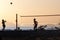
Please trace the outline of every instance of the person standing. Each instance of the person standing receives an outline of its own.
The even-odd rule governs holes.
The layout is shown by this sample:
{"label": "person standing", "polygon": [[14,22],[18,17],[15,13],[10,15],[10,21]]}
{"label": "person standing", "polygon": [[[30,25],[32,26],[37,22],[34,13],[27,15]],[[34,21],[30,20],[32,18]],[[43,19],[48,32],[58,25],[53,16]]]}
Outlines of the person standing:
{"label": "person standing", "polygon": [[34,30],[37,29],[38,22],[37,22],[35,18],[34,19]]}
{"label": "person standing", "polygon": [[3,19],[2,20],[2,25],[3,29],[1,30],[5,30],[6,25],[5,24],[6,21]]}

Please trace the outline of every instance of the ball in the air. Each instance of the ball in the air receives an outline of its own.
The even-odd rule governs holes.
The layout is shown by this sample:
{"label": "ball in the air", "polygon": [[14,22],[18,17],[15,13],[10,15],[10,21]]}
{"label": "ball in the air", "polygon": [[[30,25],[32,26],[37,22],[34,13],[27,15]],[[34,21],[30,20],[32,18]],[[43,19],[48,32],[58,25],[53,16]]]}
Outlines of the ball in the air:
{"label": "ball in the air", "polygon": [[11,5],[14,3],[10,2]]}

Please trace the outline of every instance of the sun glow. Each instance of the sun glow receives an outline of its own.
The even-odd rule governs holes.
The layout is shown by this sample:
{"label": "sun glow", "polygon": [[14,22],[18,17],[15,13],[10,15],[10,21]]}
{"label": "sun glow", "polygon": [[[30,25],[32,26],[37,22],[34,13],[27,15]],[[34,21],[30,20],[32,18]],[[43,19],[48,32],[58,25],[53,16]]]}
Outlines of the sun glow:
{"label": "sun glow", "polygon": [[[7,24],[8,26],[12,26],[13,25],[15,26],[15,22],[17,21],[15,19],[16,16],[15,15],[16,15],[16,12],[19,16],[18,17],[19,18],[19,27],[22,21],[22,24],[24,24],[24,22],[27,23],[27,24],[30,23],[30,24],[33,24],[33,21],[32,20],[33,20],[33,18],[31,18],[31,20],[29,18],[27,18],[28,21],[24,20],[24,19],[26,19],[26,18],[24,18],[23,19],[20,17],[20,15],[23,15],[24,16],[24,15],[48,15],[48,14],[50,15],[50,14],[60,14],[60,0],[0,0],[0,24],[1,24],[1,20],[4,19],[7,21]],[[50,21],[50,20],[48,21],[48,19],[47,18],[44,18],[42,17],[38,19],[37,17],[37,20],[39,20],[39,23],[43,22],[42,23],[46,23],[46,21],[48,21],[47,23],[52,23],[53,21],[54,23],[58,23],[59,21],[60,20],[59,17],[54,17],[54,19],[53,18],[50,18],[50,19],[53,19],[53,20]],[[58,20],[57,19],[54,21],[55,18],[58,18]],[[10,2],[14,3],[11,5]],[[44,20],[44,21],[40,21],[40,20]],[[29,22],[27,23],[27,22]],[[43,18],[43,19],[42,18]]]}

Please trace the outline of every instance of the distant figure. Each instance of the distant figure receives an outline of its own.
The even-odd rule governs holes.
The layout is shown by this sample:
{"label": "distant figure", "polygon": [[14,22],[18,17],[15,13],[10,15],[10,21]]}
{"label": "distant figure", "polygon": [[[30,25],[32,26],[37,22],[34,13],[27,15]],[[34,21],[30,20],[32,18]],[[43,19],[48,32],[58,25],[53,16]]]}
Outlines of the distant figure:
{"label": "distant figure", "polygon": [[5,23],[6,21],[3,19],[2,18],[2,23],[3,29],[4,31],[6,26]]}
{"label": "distant figure", "polygon": [[20,30],[20,27],[17,27],[17,30]]}
{"label": "distant figure", "polygon": [[37,28],[40,30],[46,30],[44,28],[48,27],[46,26],[48,25],[42,25]]}
{"label": "distant figure", "polygon": [[35,18],[34,19],[34,30],[37,29],[38,22],[37,22]]}
{"label": "distant figure", "polygon": [[55,28],[55,29],[60,30],[60,28],[56,27]]}

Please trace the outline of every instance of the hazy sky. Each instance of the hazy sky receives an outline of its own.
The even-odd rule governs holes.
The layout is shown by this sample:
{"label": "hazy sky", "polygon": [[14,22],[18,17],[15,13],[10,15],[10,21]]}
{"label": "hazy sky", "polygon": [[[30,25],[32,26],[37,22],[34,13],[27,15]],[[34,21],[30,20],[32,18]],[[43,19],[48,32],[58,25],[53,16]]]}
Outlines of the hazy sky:
{"label": "hazy sky", "polygon": [[[8,23],[11,27],[11,25],[15,25],[15,15],[16,13],[20,15],[39,15],[44,14],[42,15],[51,14],[60,14],[60,0],[0,0],[0,24],[2,19],[8,20],[7,21],[7,25]],[[10,2],[14,3],[11,5]],[[20,18],[19,16],[19,19],[21,22]]]}

